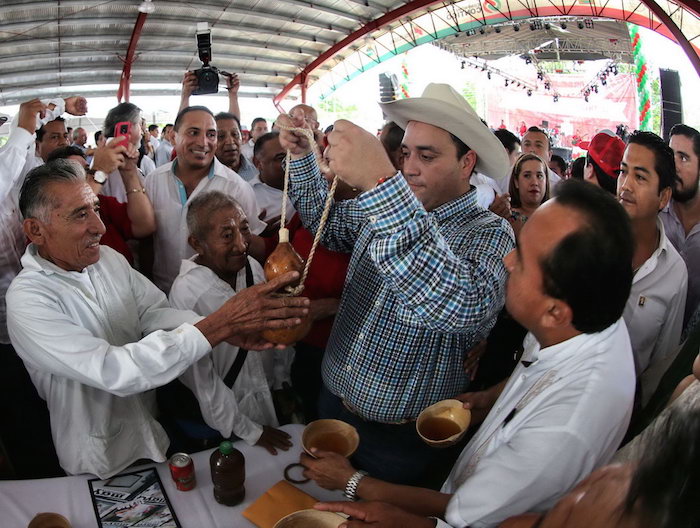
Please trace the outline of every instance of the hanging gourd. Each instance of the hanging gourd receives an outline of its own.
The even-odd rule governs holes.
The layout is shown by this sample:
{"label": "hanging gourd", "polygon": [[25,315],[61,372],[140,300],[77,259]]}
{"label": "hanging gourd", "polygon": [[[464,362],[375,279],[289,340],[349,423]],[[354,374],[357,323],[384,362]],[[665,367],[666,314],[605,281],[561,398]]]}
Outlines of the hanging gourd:
{"label": "hanging gourd", "polygon": [[[289,271],[296,271],[300,273],[300,280],[289,285],[276,294],[282,296],[297,296],[301,294],[304,288],[304,284],[317,246],[319,242],[326,222],[328,218],[338,180],[337,175],[334,177],[308,258],[305,263],[289,242],[289,231],[285,228],[286,222],[286,207],[288,199],[289,173],[289,167],[291,159],[291,151],[287,150],[285,166],[285,172],[278,244],[265,262],[264,271],[267,282]],[[261,337],[272,343],[289,345],[296,342],[303,338],[310,330],[312,323],[311,317],[308,315],[302,319],[301,324],[288,328],[264,330]],[[314,139],[313,132],[307,129],[294,127],[287,127],[278,124],[278,128],[303,133],[309,141],[315,154],[320,167],[325,172],[330,170],[327,164],[323,161],[319,148]]]}

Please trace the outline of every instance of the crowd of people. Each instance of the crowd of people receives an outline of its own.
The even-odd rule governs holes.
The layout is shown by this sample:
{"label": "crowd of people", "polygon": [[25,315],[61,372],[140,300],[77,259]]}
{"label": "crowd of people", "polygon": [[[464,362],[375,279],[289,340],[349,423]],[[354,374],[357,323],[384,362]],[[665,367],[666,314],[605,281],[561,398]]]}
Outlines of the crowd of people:
{"label": "crowd of people", "polygon": [[[279,424],[335,417],[356,427],[361,443],[351,459],[320,450],[301,458],[307,476],[326,488],[343,490],[350,502],[317,505],[353,516],[348,526],[556,527],[560,526],[695,527],[700,496],[700,310],[700,133],[689,125],[675,125],[668,143],[654,133],[638,130],[625,139],[603,130],[582,146],[587,155],[571,163],[553,154],[549,134],[538,127],[490,130],[461,95],[446,84],[429,84],[422,96],[380,104],[388,122],[377,135],[341,119],[322,132],[315,109],[302,103],[271,122],[257,117],[243,139],[236,76],[227,79],[228,109],[219,113],[190,103],[197,77],[185,74],[177,119],[162,128],[143,119],[141,109],[126,101],[110,110],[92,148],[82,127],[68,132],[63,114],[85,115],[88,103],[83,97],[24,102],[13,120],[8,142],[0,150],[0,195],[3,248],[0,267],[0,330],[3,428],[4,476],[24,478],[88,472],[105,479],[142,460],[163,461],[173,452],[203,450],[231,437],[276,453],[292,444]],[[447,449],[433,449],[416,434],[416,418],[425,407],[454,397],[472,412],[471,428],[462,441]],[[303,259],[314,256],[300,297],[280,296],[276,292],[300,279],[295,271],[266,282],[262,266],[278,244],[279,228]],[[269,341],[262,333],[299,325],[309,318],[312,330],[292,346]]]}

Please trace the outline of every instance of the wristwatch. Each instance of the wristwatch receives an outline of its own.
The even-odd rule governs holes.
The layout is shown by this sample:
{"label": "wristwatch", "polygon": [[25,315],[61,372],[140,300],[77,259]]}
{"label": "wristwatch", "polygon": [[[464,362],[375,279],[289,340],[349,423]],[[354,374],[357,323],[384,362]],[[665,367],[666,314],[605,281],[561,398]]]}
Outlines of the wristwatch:
{"label": "wristwatch", "polygon": [[359,469],[358,471],[351,476],[346,485],[344,492],[344,496],[349,500],[353,502],[357,500],[357,494],[356,496],[358,486],[361,479],[368,475],[368,473]]}
{"label": "wristwatch", "polygon": [[96,170],[93,175],[93,178],[95,182],[99,184],[103,184],[107,181],[109,174],[105,172],[100,170]]}

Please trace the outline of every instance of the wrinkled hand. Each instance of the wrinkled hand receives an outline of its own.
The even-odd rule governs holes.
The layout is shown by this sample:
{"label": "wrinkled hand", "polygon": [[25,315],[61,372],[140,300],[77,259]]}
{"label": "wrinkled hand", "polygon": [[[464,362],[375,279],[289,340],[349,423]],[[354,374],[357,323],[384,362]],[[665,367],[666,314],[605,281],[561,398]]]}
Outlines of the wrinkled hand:
{"label": "wrinkled hand", "polygon": [[183,77],[181,96],[183,98],[191,96],[193,91],[198,88],[198,83],[197,78],[195,73],[190,71],[186,71]]}
{"label": "wrinkled hand", "polygon": [[512,214],[510,202],[510,195],[507,193],[501,195],[497,194],[496,195],[494,200],[489,207],[492,212],[506,219],[510,218]]}
{"label": "wrinkled hand", "polygon": [[415,515],[395,506],[381,502],[330,502],[314,504],[314,508],[318,510],[344,513],[350,516],[349,520],[341,524],[337,528],[357,528],[371,526],[378,528],[435,528],[435,521],[421,516]]}
{"label": "wrinkled hand", "polygon": [[289,127],[304,128],[312,130],[312,127],[306,122],[305,118],[299,116],[293,119],[290,115],[282,114],[278,118],[276,122],[280,128],[279,140],[282,147],[285,151],[290,150],[293,158],[297,159],[306,156],[312,149],[307,137],[303,134],[285,129],[280,127]]}
{"label": "wrinkled hand", "polygon": [[65,103],[65,111],[70,114],[76,116],[82,116],[86,114],[88,109],[87,106],[87,101],[84,97],[78,96],[72,96],[64,99]]}
{"label": "wrinkled hand", "polygon": [[93,169],[100,170],[109,174],[111,173],[124,164],[125,156],[127,149],[124,145],[121,145],[119,140],[125,136],[120,136],[102,146],[95,149],[92,166]]}
{"label": "wrinkled hand", "polygon": [[34,134],[36,130],[37,120],[37,113],[40,119],[41,118],[45,117],[46,107],[38,98],[25,102],[20,105],[19,109],[18,126],[26,130],[31,134]]}
{"label": "wrinkled hand", "polygon": [[298,272],[289,272],[266,283],[255,285],[245,289],[235,295],[220,308],[225,316],[230,337],[238,335],[256,334],[267,329],[287,328],[301,324],[301,318],[308,314],[309,299],[300,297],[279,297],[274,295],[277,290],[292,283],[300,277]]}
{"label": "wrinkled hand", "polygon": [[312,448],[313,457],[302,452],[300,459],[300,463],[306,468],[303,472],[304,476],[313,480],[321,487],[329,490],[344,489],[348,481],[356,471],[348,460],[348,459],[336,453],[327,451],[323,451]]}
{"label": "wrinkled hand", "polygon": [[376,186],[378,180],[394,175],[396,171],[379,139],[365,130],[347,120],[339,120],[334,123],[333,131],[327,135],[328,146],[324,155],[332,172],[352,187],[365,191]]}
{"label": "wrinkled hand", "polygon": [[278,454],[276,448],[286,451],[293,445],[290,439],[290,435],[283,431],[275,428],[264,425],[262,434],[255,445],[265,448],[270,454],[274,455]]}
{"label": "wrinkled hand", "polygon": [[463,393],[454,398],[464,403],[463,408],[471,410],[471,420],[470,425],[474,425],[482,423],[492,408],[497,398],[496,399],[489,390]]}
{"label": "wrinkled hand", "polygon": [[338,310],[340,300],[336,298],[324,298],[320,299],[311,300],[310,307],[310,318],[315,321],[327,318],[335,315]]}
{"label": "wrinkled hand", "polygon": [[237,74],[234,73],[229,76],[226,76],[226,86],[228,91],[230,95],[237,95],[240,87],[240,80]]}
{"label": "wrinkled hand", "polygon": [[474,381],[479,364],[480,359],[486,351],[487,345],[486,340],[482,340],[469,351],[464,359],[463,366],[466,374],[470,376],[470,380]]}

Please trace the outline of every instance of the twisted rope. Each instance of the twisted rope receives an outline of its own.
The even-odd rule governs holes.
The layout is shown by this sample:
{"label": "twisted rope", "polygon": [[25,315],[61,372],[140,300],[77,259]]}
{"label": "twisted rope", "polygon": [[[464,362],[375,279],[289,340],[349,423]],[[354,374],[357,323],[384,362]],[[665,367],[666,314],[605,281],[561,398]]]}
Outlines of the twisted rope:
{"label": "twisted rope", "polygon": [[[288,286],[285,289],[289,296],[297,296],[301,294],[317,247],[319,243],[329,215],[339,177],[335,174],[327,196],[317,230],[315,234],[311,249],[305,263],[304,269],[298,286],[294,287]],[[315,140],[313,132],[308,129],[297,127],[289,127],[278,124],[278,128],[289,131],[300,133],[306,136],[313,151],[320,169],[325,173],[332,173],[331,169],[323,158],[319,147]],[[287,149],[285,165],[284,183],[280,224],[280,230],[284,229],[286,225],[286,212],[288,196],[289,180],[289,168],[291,160],[291,151]]]}

